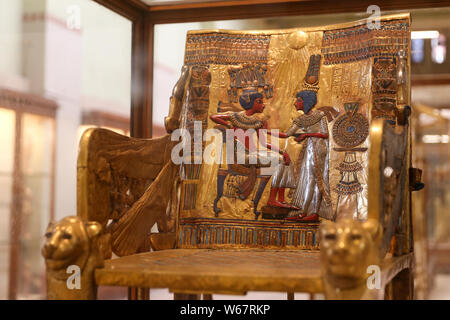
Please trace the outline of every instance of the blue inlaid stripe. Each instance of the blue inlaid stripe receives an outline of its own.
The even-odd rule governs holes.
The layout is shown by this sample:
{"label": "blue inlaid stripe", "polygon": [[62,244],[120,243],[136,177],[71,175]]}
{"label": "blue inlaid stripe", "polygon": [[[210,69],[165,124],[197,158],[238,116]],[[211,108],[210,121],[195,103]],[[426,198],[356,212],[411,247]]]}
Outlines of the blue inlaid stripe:
{"label": "blue inlaid stripe", "polygon": [[255,246],[276,246],[280,247],[293,246],[299,248],[317,249],[319,246],[318,230],[312,226],[297,225],[297,229],[289,227],[281,228],[269,228],[262,226],[251,227],[253,226],[240,227],[235,225],[229,225],[190,224],[179,226],[178,237],[178,246],[194,247],[200,245],[218,245],[225,244]]}

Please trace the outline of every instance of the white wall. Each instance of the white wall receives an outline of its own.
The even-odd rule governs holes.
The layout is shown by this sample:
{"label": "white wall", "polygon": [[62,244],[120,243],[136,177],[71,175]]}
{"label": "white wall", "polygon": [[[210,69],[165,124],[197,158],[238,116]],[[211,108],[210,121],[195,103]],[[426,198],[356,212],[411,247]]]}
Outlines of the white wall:
{"label": "white wall", "polygon": [[[57,116],[56,139],[55,218],[59,219],[65,216],[76,214],[76,166],[78,150],[79,129],[83,110],[95,109],[126,116],[130,115],[131,67],[131,22],[89,0],[24,0],[23,14],[36,18],[25,19],[22,26],[24,47],[15,49],[14,54],[19,57],[23,54],[23,64],[20,68],[30,83],[29,88],[31,92],[57,101],[59,106]],[[78,10],[80,25],[69,27],[69,20],[73,21]],[[22,20],[22,14],[18,11],[13,14],[20,16],[14,20]],[[6,12],[11,13],[9,7]]]}
{"label": "white wall", "polygon": [[22,90],[27,88],[27,82],[22,76],[22,60],[20,55],[22,48],[22,0],[0,0],[0,82],[0,86],[12,89]]}
{"label": "white wall", "polygon": [[22,12],[22,1],[13,0],[15,1],[7,0],[0,0],[0,46],[3,50],[0,50],[0,72],[20,76],[21,74],[21,58],[19,54],[21,50]]}
{"label": "white wall", "polygon": [[76,215],[76,167],[78,148],[78,129],[81,124],[81,85],[82,73],[81,66],[83,62],[82,57],[82,44],[81,33],[66,28],[62,25],[49,20],[46,27],[45,70],[45,95],[57,101],[59,105],[56,124],[56,165],[55,198],[55,216],[57,220],[68,215]]}
{"label": "white wall", "polygon": [[83,109],[99,109],[129,117],[130,112],[131,88],[131,37],[132,25],[130,21],[105,8],[90,0],[47,0],[47,14],[66,22],[74,12],[70,9],[79,10],[81,26],[81,54],[82,58],[81,69],[81,93]]}

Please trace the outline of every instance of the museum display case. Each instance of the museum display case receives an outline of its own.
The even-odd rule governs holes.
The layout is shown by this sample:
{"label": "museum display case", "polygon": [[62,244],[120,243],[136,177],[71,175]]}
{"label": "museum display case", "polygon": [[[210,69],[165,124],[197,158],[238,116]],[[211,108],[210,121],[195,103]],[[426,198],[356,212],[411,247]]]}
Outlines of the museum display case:
{"label": "museum display case", "polygon": [[[193,299],[251,299],[255,290],[264,294],[258,297],[349,299],[432,299],[448,285],[450,235],[448,170],[450,61],[448,51],[450,1],[381,1],[248,0],[236,1],[202,0],[19,0],[11,6],[0,3],[0,10],[9,14],[0,24],[0,43],[9,49],[0,60],[0,117],[4,150],[2,157],[1,231],[0,298],[19,299],[126,299]],[[68,288],[67,281],[74,266],[81,270],[81,290]]]}
{"label": "museum display case", "polygon": [[[124,286],[133,287],[136,298],[146,298],[148,288],[167,287],[180,298],[183,294],[244,293],[250,290],[322,293],[329,299],[367,298],[413,298],[413,238],[410,193],[421,189],[420,170],[411,167],[410,113],[410,14],[399,14],[380,17],[377,28],[365,20],[317,27],[255,31],[200,30],[188,32],[181,75],[173,90],[165,126],[170,135],[148,140],[121,136],[104,129],[90,129],[83,134],[78,161],[78,217],[70,217],[49,226],[42,252],[47,261],[48,298],[94,298],[97,285]],[[84,265],[81,280],[86,290],[71,292],[64,288],[63,265],[51,255],[68,255],[60,244],[67,230],[88,234],[73,244],[87,249],[69,253]],[[382,266],[382,287],[372,291],[365,289],[366,268],[373,265]],[[146,99],[140,111],[134,109],[133,121],[148,119],[151,96],[140,95],[139,99]],[[151,128],[133,122],[132,137],[149,135]],[[248,139],[227,139],[230,129],[244,132]],[[255,133],[267,152],[251,151]],[[243,151],[249,153],[241,163],[233,164],[233,153],[238,157]],[[204,129],[214,133],[214,140],[201,141]],[[145,66],[148,76],[152,74],[152,57],[148,56]],[[182,128],[184,142],[177,145],[173,134],[179,134]],[[203,153],[208,149],[216,162],[207,162]],[[159,232],[146,236],[156,222]],[[103,262],[103,258],[111,258],[111,252],[121,257]],[[150,52],[145,50],[135,48],[134,55]],[[134,73],[134,81],[146,80]],[[284,139],[280,148],[276,138]]]}
{"label": "museum display case", "polygon": [[[2,277],[9,286],[2,286],[2,291],[8,291],[8,295],[11,299],[23,297],[38,297],[44,293],[43,280],[42,275],[45,269],[39,252],[41,236],[46,226],[46,221],[54,219],[54,210],[53,203],[54,193],[53,189],[55,169],[55,116],[57,108],[56,102],[9,90],[0,90],[0,108],[2,123],[2,144],[5,148],[5,153],[2,159],[2,190],[12,191],[3,194],[2,199],[2,218]],[[7,294],[2,292],[2,296]]]}

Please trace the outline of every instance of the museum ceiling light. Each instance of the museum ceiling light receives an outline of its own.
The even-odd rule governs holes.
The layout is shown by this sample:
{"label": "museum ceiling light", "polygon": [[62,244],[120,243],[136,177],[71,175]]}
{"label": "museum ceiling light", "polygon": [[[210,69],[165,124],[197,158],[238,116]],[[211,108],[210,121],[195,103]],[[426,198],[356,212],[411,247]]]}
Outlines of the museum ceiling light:
{"label": "museum ceiling light", "polygon": [[439,37],[439,31],[435,30],[430,30],[426,31],[412,31],[411,34],[411,39],[435,39]]}
{"label": "museum ceiling light", "polygon": [[425,143],[449,143],[449,135],[424,135],[422,138],[422,142]]}

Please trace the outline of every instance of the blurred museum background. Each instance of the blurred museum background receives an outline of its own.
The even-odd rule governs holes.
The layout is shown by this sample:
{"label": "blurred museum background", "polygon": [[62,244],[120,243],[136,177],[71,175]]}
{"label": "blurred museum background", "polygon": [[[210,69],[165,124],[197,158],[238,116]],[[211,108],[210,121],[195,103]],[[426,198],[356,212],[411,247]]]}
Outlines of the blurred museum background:
{"label": "blurred museum background", "polygon": [[[76,214],[76,166],[78,141],[83,131],[92,126],[106,127],[129,135],[131,88],[131,22],[90,0],[0,0],[0,144],[3,149],[0,156],[0,299],[39,299],[45,297],[44,262],[40,254],[42,239],[49,221]],[[449,170],[450,72],[450,58],[447,47],[450,42],[450,8],[409,10],[412,14],[412,102],[414,127],[414,165],[423,169],[426,189],[414,194],[413,205],[415,209],[427,213],[417,235],[429,240],[416,242],[418,246],[424,246],[415,268],[424,275],[416,284],[425,298],[450,297],[450,262],[450,174]],[[272,29],[311,26],[344,22],[365,18],[368,14],[342,14],[159,25],[155,26],[155,40],[153,115],[153,137],[165,134],[163,122],[169,107],[169,98],[180,73],[183,62],[186,31],[196,29]],[[170,293],[156,291],[152,298],[170,298]],[[273,295],[253,295],[255,299],[285,297]],[[112,293],[120,296],[121,292]]]}

